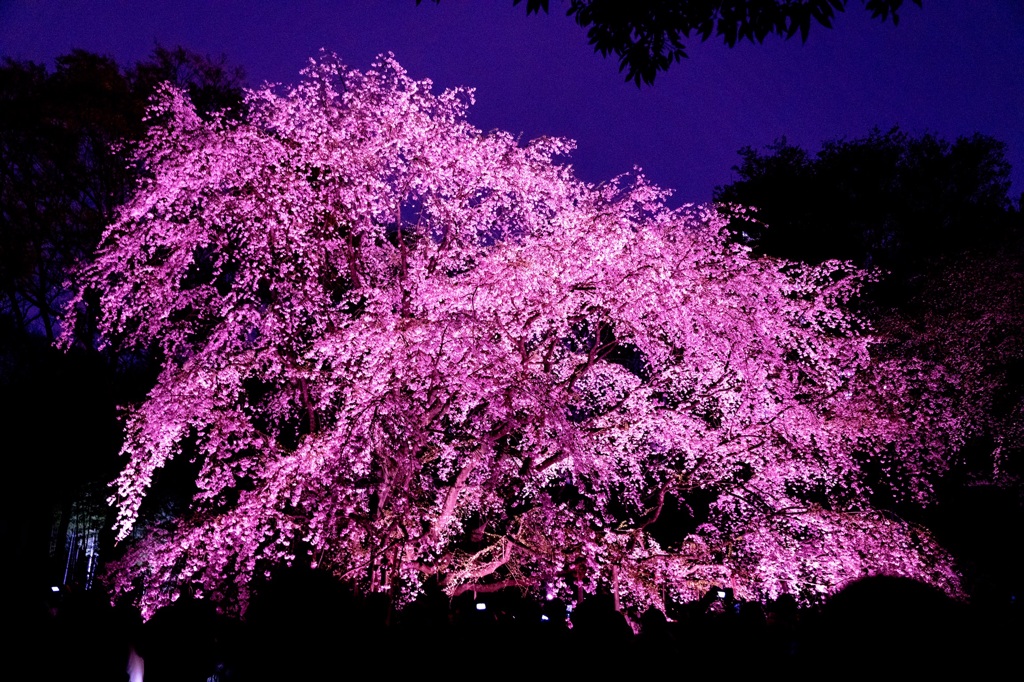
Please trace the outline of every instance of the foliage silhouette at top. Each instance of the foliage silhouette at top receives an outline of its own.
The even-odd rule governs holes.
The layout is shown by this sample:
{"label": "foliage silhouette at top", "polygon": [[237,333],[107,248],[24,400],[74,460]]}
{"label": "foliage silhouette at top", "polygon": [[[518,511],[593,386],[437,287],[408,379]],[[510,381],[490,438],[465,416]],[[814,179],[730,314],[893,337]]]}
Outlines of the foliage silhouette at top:
{"label": "foliage silhouette at top", "polygon": [[709,208],[667,209],[664,194],[639,176],[594,186],[583,183],[559,160],[573,149],[569,141],[542,137],[522,147],[504,131],[485,134],[466,123],[469,89],[432,94],[430,81],[413,81],[390,56],[361,73],[322,55],[286,92],[266,87],[246,94],[247,120],[202,119],[181,90],[165,87],[153,113],[159,122],[137,152],[146,177],[107,230],[70,313],[83,315],[89,290],[100,297],[99,328],[108,344],[155,349],[163,368],[154,389],[126,416],[125,468],[115,483],[119,538],[127,541],[156,477],[176,457],[195,461],[195,488],[190,513],[133,541],[109,574],[117,592],[134,592],[147,615],[185,589],[243,609],[254,583],[278,564],[311,563],[361,587],[409,600],[428,580],[450,593],[512,585],[565,597],[607,589],[635,610],[702,595],[710,584],[732,583],[739,598],[797,592],[807,599],[866,572],[902,573],[958,593],[953,561],[923,530],[872,508],[862,463],[873,460],[911,502],[926,504],[946,450],[970,427],[928,394],[930,374],[912,359],[873,364],[865,328],[845,307],[863,280],[858,270],[835,260],[814,267],[750,257],[745,247],[730,243],[723,218]]}
{"label": "foliage silhouette at top", "polygon": [[[626,71],[626,80],[651,85],[658,74],[687,56],[683,40],[698,35],[704,42],[713,35],[720,36],[730,48],[744,40],[761,43],[771,34],[789,39],[799,33],[803,42],[807,39],[812,22],[830,28],[837,12],[844,12],[849,0],[684,0],[570,0],[566,15],[574,17],[578,25],[587,29],[590,44],[605,57],[613,53],[619,58],[620,71]],[[861,0],[864,8],[872,13],[872,17],[898,24],[902,0]],[[549,12],[550,0],[526,0],[527,13]],[[520,5],[523,0],[513,0],[513,5]],[[922,0],[911,0],[920,7]]]}

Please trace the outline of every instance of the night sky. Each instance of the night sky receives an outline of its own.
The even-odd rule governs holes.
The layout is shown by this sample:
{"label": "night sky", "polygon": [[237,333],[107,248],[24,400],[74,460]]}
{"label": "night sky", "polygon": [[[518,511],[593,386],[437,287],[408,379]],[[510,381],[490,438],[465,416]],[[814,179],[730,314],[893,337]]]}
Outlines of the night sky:
{"label": "night sky", "polygon": [[744,45],[731,49],[715,41],[688,43],[691,56],[642,89],[624,81],[614,58],[600,57],[557,0],[550,15],[527,16],[524,5],[513,7],[511,0],[444,0],[438,5],[407,0],[328,1],[192,0],[0,0],[0,56],[48,63],[75,47],[110,55],[124,66],[146,57],[157,43],[170,48],[180,45],[243,67],[252,86],[266,80],[292,83],[305,62],[324,48],[337,53],[348,65],[365,70],[376,54],[390,50],[415,78],[431,78],[438,87],[475,86],[478,98],[469,120],[483,130],[501,128],[528,139],[541,135],[567,136],[579,142],[572,160],[584,180],[597,182],[640,166],[655,183],[677,190],[673,203],[709,201],[714,187],[731,181],[741,146],[765,147],[778,137],[816,151],[825,139],[864,137],[874,126],[884,129],[897,125],[914,134],[931,132],[950,140],[979,131],[1006,143],[1013,170],[1013,198],[1024,191],[1024,1],[925,0],[923,10],[907,2],[898,26],[875,20],[854,0],[832,30],[815,25],[806,44],[771,37],[765,45]]}

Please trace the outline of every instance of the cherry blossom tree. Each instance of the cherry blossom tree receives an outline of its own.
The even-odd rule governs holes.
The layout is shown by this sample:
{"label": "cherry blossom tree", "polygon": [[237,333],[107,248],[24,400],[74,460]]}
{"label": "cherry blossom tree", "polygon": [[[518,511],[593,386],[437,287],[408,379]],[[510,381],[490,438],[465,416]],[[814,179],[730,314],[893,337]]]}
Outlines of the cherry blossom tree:
{"label": "cherry blossom tree", "polygon": [[[430,81],[415,81],[388,55],[363,73],[321,54],[294,88],[264,87],[247,93],[246,121],[199,117],[184,92],[165,86],[150,112],[156,124],[136,156],[146,178],[109,227],[69,314],[82,315],[89,290],[98,292],[103,342],[156,353],[163,369],[147,399],[126,414],[123,471],[114,483],[118,538],[131,546],[110,571],[116,592],[134,592],[147,616],[185,589],[243,610],[255,584],[275,566],[304,561],[368,591],[387,591],[402,603],[433,579],[451,594],[511,586],[570,597],[605,589],[633,608],[698,597],[712,584],[730,583],[739,597],[758,598],[789,592],[808,598],[873,571],[911,576],[959,593],[953,561],[924,530],[870,505],[872,479],[864,464],[901,479],[907,498],[925,504],[949,443],[964,437],[965,427],[938,407],[920,409],[931,371],[919,362],[872,364],[869,330],[847,307],[865,276],[841,261],[812,266],[753,256],[728,240],[724,219],[709,207],[667,208],[665,194],[637,173],[596,186],[579,181],[565,160],[572,143],[544,137],[522,146],[507,132],[482,133],[465,120],[474,93],[464,88],[433,94]],[[131,535],[153,482],[172,458],[193,458],[198,471],[190,510],[172,522]]]}

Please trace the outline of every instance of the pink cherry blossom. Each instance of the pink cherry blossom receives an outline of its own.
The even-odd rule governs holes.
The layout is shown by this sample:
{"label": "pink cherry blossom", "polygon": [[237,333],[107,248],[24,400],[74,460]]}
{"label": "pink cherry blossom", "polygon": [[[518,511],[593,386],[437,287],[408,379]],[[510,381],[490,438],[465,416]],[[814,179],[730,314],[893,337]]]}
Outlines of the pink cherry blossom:
{"label": "pink cherry blossom", "polygon": [[[963,434],[959,421],[943,413],[930,420],[916,414],[915,390],[942,370],[917,361],[873,363],[867,325],[847,309],[865,276],[844,262],[812,267],[752,256],[728,240],[723,219],[710,207],[667,208],[666,194],[637,173],[596,186],[579,181],[566,161],[572,142],[546,137],[523,145],[506,132],[483,133],[466,122],[472,90],[432,91],[431,82],[414,80],[388,55],[363,73],[321,54],[292,89],[266,87],[248,93],[246,121],[202,120],[183,92],[165,86],[150,113],[156,123],[136,156],[145,177],[107,232],[72,311],[82,309],[86,289],[100,294],[100,331],[105,342],[154,352],[162,364],[156,385],[126,419],[123,471],[113,484],[117,538],[127,542],[152,483],[171,459],[189,454],[200,462],[192,508],[171,526],[148,530],[111,569],[115,591],[134,591],[147,616],[189,585],[230,608],[244,609],[255,579],[283,562],[311,562],[364,589],[412,599],[431,576],[451,593],[504,584],[569,597],[607,587],[635,609],[699,596],[712,584],[730,583],[740,598],[764,598],[788,591],[809,599],[868,572],[899,573],[960,592],[952,559],[924,530],[871,507],[866,461],[885,460],[910,473],[907,496],[925,503],[945,453]],[[664,505],[705,499],[700,519],[673,541],[658,540]]]}

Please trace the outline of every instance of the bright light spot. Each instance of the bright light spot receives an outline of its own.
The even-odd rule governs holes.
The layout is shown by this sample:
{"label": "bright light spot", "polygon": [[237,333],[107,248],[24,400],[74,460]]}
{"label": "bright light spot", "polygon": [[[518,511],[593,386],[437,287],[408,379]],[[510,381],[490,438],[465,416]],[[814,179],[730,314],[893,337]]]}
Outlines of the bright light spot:
{"label": "bright light spot", "polygon": [[51,591],[54,593],[58,593],[60,590],[59,586],[58,586],[54,585],[56,586],[51,586]]}
{"label": "bright light spot", "polygon": [[486,603],[481,602],[476,604],[476,610],[481,611],[486,610]]}

